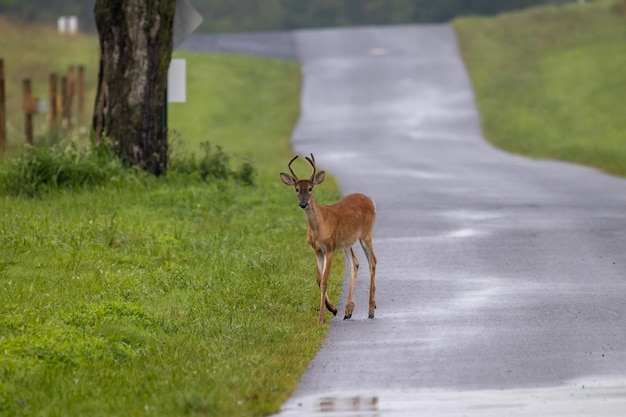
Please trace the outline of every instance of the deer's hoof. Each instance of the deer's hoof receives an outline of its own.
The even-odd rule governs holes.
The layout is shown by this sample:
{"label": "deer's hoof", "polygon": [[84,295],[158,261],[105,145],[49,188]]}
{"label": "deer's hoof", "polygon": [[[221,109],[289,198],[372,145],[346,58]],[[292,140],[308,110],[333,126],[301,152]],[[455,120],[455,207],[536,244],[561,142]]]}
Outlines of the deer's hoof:
{"label": "deer's hoof", "polygon": [[347,314],[344,316],[344,320],[350,319],[352,315],[353,314]]}
{"label": "deer's hoof", "polygon": [[372,313],[373,314],[369,314],[368,317],[369,319],[373,319],[374,318],[374,314]]}

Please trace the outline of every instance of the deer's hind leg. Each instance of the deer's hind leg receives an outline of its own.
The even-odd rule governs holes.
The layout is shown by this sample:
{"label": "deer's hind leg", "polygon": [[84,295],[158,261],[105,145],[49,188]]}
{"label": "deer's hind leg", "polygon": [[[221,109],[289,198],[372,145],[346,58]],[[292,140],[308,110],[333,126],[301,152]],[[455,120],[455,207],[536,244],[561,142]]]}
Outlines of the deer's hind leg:
{"label": "deer's hind leg", "polygon": [[369,303],[369,307],[368,318],[374,318],[376,306],[375,297],[375,280],[376,266],[377,260],[373,250],[371,236],[367,236],[360,239],[360,243],[364,251],[368,261],[370,273],[370,282]]}
{"label": "deer's hind leg", "polygon": [[353,298],[354,291],[359,263],[355,256],[352,248],[348,247],[343,249],[344,255],[346,259],[350,265],[350,284],[348,293],[346,301],[346,304],[344,320],[351,318],[355,305]]}

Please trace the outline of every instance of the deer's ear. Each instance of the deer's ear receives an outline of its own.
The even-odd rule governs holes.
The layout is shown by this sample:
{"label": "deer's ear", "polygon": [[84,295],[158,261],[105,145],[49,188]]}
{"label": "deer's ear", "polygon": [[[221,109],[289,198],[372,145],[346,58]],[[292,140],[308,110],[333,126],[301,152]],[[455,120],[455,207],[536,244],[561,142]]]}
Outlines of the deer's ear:
{"label": "deer's ear", "polygon": [[295,180],[295,179],[285,173],[280,173],[280,177],[282,181],[285,185],[292,186],[294,186],[296,181]]}
{"label": "deer's ear", "polygon": [[317,185],[323,182],[325,177],[325,172],[323,171],[319,171],[321,172],[316,173],[313,179],[313,184],[316,185]]}

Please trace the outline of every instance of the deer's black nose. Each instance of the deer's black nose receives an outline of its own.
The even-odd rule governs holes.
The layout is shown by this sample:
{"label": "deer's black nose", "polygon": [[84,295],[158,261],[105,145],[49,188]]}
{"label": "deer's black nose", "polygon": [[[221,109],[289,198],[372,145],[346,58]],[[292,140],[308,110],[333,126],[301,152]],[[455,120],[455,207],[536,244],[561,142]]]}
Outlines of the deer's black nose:
{"label": "deer's black nose", "polygon": [[308,203],[304,202],[306,203],[301,203],[299,204],[302,209],[306,209],[306,208],[308,205]]}

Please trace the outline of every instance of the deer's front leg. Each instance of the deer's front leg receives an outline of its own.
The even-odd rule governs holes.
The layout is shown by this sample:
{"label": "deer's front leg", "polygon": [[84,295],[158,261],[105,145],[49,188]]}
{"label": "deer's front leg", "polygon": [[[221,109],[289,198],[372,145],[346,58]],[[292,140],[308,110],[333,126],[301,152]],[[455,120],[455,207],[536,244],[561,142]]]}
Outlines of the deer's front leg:
{"label": "deer's front leg", "polygon": [[319,249],[316,253],[317,257],[318,271],[318,283],[320,287],[320,310],[318,320],[318,324],[321,324],[325,322],[325,311],[324,307],[328,308],[329,311],[336,315],[337,311],[333,304],[330,301],[327,294],[327,285],[333,257],[333,252],[325,252]]}

